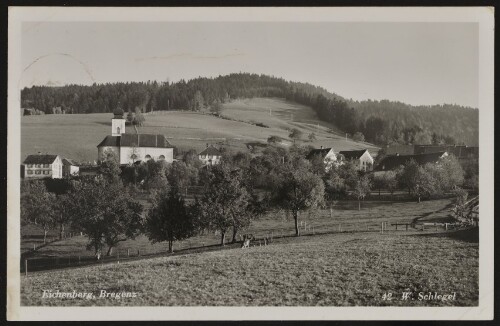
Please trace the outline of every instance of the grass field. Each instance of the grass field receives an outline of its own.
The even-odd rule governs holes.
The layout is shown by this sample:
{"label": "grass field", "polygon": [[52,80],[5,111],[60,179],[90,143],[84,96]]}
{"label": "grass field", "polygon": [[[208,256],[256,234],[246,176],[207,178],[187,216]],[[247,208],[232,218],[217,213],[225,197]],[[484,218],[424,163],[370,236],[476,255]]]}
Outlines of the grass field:
{"label": "grass field", "polygon": [[[50,306],[90,306],[94,305],[167,306],[340,306],[473,306],[478,304],[478,244],[457,239],[448,236],[367,233],[345,233],[279,239],[267,246],[175,256],[32,274],[21,278],[21,305]],[[48,290],[66,292],[91,292],[95,297],[84,299],[42,298],[42,290]],[[456,294],[456,301],[418,301],[418,292],[437,292],[443,294]],[[137,292],[136,298],[99,298],[102,290],[109,292]],[[402,292],[413,291],[414,300],[401,301]],[[392,293],[393,301],[382,300],[385,293]]]}
{"label": "grass field", "polygon": [[[401,202],[367,201],[362,204],[362,209],[358,211],[356,201],[339,201],[332,209],[332,215],[328,209],[319,211],[314,215],[302,214],[299,219],[305,223],[300,230],[302,234],[361,231],[378,232],[380,228],[381,222],[388,222],[388,231],[395,231],[394,223],[410,223],[416,219],[425,219],[425,221],[435,221],[430,219],[446,219],[450,212],[448,206],[450,202],[449,198],[418,203],[414,202]],[[273,212],[256,221],[246,230],[240,233],[251,233],[260,238],[271,234],[276,237],[281,236],[290,236],[294,234],[294,227],[293,220],[285,215]],[[88,239],[84,236],[77,236],[49,244],[32,254],[30,258],[80,256],[93,256],[93,252],[84,249]],[[152,244],[145,236],[140,236],[135,239],[120,242],[114,252],[115,257],[119,252],[122,257],[129,251],[132,255],[136,255],[138,249],[143,254],[153,254],[167,251],[167,243]],[[216,245],[220,243],[220,236],[213,233],[209,233],[174,243],[174,250],[180,250],[196,247]],[[21,230],[27,239],[31,239],[30,233],[41,233],[32,227]],[[32,248],[31,242],[27,244],[23,244],[23,248]],[[404,230],[400,225],[399,230]]]}
{"label": "grass field", "polygon": [[[310,144],[317,147],[321,145],[341,150],[368,148],[376,150],[375,145],[355,142],[329,131],[334,127],[319,120],[311,108],[279,99],[255,98],[256,99],[238,100],[225,104],[222,115],[232,120],[224,119],[201,113],[181,111],[160,111],[146,115],[146,121],[143,127],[139,127],[139,132],[164,134],[173,145],[184,150],[192,148],[199,150],[203,149],[207,143],[220,144],[234,150],[246,150],[246,144],[256,142],[265,143],[269,135],[277,135],[287,139],[289,128],[297,128],[303,131],[305,139],[309,133],[316,132],[317,140]],[[56,154],[82,162],[91,162],[97,159],[97,146],[105,136],[110,134],[112,113],[100,114],[22,116],[21,149],[22,161],[27,155],[39,152]],[[263,123],[270,128],[255,126],[257,122]],[[127,133],[134,133],[133,127],[126,127]]]}

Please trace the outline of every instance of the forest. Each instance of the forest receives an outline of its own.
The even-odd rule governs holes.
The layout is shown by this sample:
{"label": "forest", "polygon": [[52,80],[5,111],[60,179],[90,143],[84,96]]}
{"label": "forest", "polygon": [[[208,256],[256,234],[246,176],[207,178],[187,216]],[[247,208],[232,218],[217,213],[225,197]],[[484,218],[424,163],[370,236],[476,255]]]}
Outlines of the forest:
{"label": "forest", "polygon": [[346,133],[353,135],[362,135],[362,139],[378,145],[399,144],[455,144],[478,145],[479,109],[450,104],[444,104],[428,106],[414,106],[399,102],[386,100],[378,101],[369,100],[359,101],[344,98],[323,88],[306,83],[288,81],[272,76],[244,73],[236,73],[212,78],[196,78],[188,81],[182,80],[174,83],[157,81],[95,84],[89,86],[81,85],[68,85],[60,87],[38,86],[21,89],[21,104],[24,114],[87,113],[102,113],[111,112],[118,106],[128,112],[147,112],[161,110],[184,110],[199,111],[216,107],[233,99],[260,97],[279,97],[312,107],[317,113],[320,119],[333,124]]}

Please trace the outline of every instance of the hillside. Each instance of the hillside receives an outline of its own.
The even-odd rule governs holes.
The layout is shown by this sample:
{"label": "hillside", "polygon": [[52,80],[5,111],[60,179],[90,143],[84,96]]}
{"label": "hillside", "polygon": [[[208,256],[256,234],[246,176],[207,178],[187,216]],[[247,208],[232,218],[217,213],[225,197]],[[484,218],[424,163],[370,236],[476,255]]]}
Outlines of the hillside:
{"label": "hillside", "polygon": [[182,80],[175,83],[142,82],[95,84],[90,86],[70,85],[59,87],[37,86],[21,90],[21,108],[29,109],[34,113],[40,111],[51,113],[64,111],[68,113],[99,113],[112,112],[118,105],[126,111],[202,111],[219,103],[228,103],[232,100],[262,97],[269,98],[276,97],[281,98],[310,107],[317,113],[320,120],[330,123],[343,132],[351,134],[362,133],[367,141],[380,145],[395,143],[404,144],[417,144],[464,143],[470,145],[478,145],[479,113],[477,109],[451,104],[442,105],[414,106],[394,101],[357,101],[345,98],[323,88],[305,83],[294,82],[271,76],[243,73],[239,73],[211,78],[200,77],[187,81]]}
{"label": "hillside", "polygon": [[[138,128],[140,133],[155,133],[164,134],[173,145],[182,150],[192,149],[201,150],[209,143],[224,146],[231,150],[247,150],[247,144],[258,143],[265,143],[270,135],[277,135],[289,140],[288,129],[297,128],[304,132],[304,140],[313,131],[316,135],[317,140],[310,142],[298,142],[305,145],[333,147],[337,150],[344,150],[368,148],[375,152],[379,149],[371,144],[346,140],[344,135],[332,132],[330,128],[335,128],[331,124],[321,121],[310,107],[274,98],[255,98],[243,100],[235,100],[225,104],[222,113],[223,118],[219,118],[207,113],[187,111],[159,111],[145,114],[146,120],[144,126]],[[21,160],[29,154],[40,152],[55,153],[79,162],[88,161],[92,162],[97,159],[97,145],[110,132],[112,115],[108,113],[94,113],[90,114],[61,114],[22,116]],[[130,126],[125,130],[129,133],[134,133],[134,128]],[[254,123],[262,123],[268,127],[259,127]]]}

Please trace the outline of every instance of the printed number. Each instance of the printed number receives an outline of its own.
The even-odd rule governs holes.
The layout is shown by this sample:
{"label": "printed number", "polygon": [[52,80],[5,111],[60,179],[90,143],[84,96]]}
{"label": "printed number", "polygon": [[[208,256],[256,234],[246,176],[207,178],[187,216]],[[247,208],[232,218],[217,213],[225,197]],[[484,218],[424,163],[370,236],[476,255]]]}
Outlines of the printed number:
{"label": "printed number", "polygon": [[392,299],[392,293],[388,292],[389,293],[384,293],[382,296],[382,300],[387,301],[391,301]]}

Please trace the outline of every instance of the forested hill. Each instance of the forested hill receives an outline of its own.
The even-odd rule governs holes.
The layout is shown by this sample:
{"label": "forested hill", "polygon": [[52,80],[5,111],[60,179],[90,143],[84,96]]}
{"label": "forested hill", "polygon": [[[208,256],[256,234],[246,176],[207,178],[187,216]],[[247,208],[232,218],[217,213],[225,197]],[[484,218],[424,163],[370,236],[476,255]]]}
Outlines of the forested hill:
{"label": "forested hill", "polygon": [[142,82],[95,84],[91,86],[71,85],[60,87],[36,86],[21,90],[21,107],[34,109],[48,114],[63,111],[67,113],[94,113],[111,112],[119,105],[126,111],[189,110],[196,111],[238,98],[267,97],[279,97],[313,107],[321,119],[333,123],[340,129],[351,134],[362,133],[366,141],[382,145],[391,143],[412,144],[449,143],[464,143],[470,145],[478,145],[479,114],[477,109],[452,105],[412,106],[400,102],[382,101],[354,101],[345,99],[320,87],[305,83],[293,82],[271,76],[241,73],[211,78],[198,78],[187,81],[182,80],[175,83]]}

